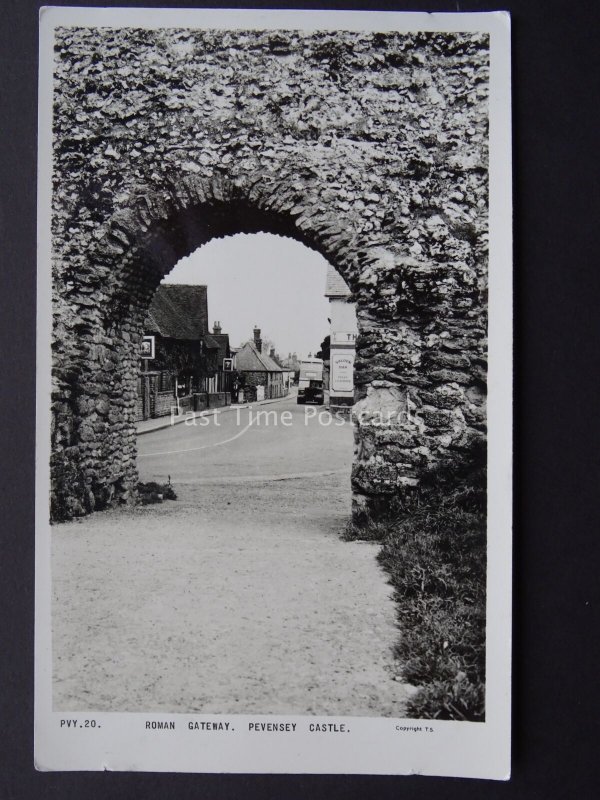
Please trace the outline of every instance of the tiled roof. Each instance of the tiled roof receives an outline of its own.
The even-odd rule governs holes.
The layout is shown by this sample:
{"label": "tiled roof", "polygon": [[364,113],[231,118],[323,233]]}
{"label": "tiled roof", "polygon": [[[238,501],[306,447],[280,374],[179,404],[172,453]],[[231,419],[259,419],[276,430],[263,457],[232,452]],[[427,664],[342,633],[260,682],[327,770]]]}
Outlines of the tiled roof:
{"label": "tiled roof", "polygon": [[326,297],[348,297],[351,293],[348,286],[340,274],[335,270],[333,266],[328,265],[327,272],[325,294]]}
{"label": "tiled roof", "polygon": [[236,357],[236,369],[240,371],[265,372],[281,372],[282,370],[267,354],[259,353],[254,343],[250,341],[244,344],[237,352]]}
{"label": "tiled roof", "polygon": [[269,371],[275,371],[279,372],[283,371],[280,365],[273,359],[268,355],[260,353],[260,357],[261,359]]}
{"label": "tiled roof", "polygon": [[203,338],[204,344],[206,348],[215,350],[219,350],[219,345],[210,333],[207,333]]}
{"label": "tiled roof", "polygon": [[165,338],[181,340],[201,340],[208,332],[207,287],[203,285],[160,284],[152,300],[145,322],[145,330],[149,333],[156,333]]}
{"label": "tiled roof", "polygon": [[221,334],[209,333],[204,336],[205,347],[212,350],[216,350],[219,363],[221,363],[222,359],[229,357],[230,352],[229,343],[229,334]]}
{"label": "tiled roof", "polygon": [[212,333],[211,338],[218,344],[219,348],[219,362],[222,363],[221,361],[222,359],[230,357],[229,334],[218,334]]}

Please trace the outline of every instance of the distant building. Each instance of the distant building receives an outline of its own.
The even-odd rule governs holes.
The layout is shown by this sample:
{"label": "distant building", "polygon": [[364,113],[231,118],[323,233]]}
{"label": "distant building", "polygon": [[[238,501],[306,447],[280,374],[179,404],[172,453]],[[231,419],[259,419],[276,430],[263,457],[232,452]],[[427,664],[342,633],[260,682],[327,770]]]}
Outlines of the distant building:
{"label": "distant building", "polygon": [[297,372],[300,367],[300,362],[296,352],[292,353],[288,353],[288,356],[282,359],[280,359],[282,367],[289,370],[293,372]]}
{"label": "distant building", "polygon": [[287,387],[283,375],[288,373],[282,369],[274,358],[275,354],[272,349],[272,355],[261,352],[263,347],[260,328],[255,327],[253,333],[253,339],[244,343],[235,353],[235,368],[241,377],[246,401],[278,398],[287,395]]}
{"label": "distant building", "polygon": [[[205,335],[203,341],[203,346],[211,367],[207,372],[208,373],[203,381],[202,390],[210,393],[227,391],[231,392],[232,385],[233,354],[229,342],[229,335],[222,333],[221,323],[216,321],[213,325],[213,332]],[[232,360],[230,365],[225,364],[228,359]]]}
{"label": "distant building", "polygon": [[330,340],[328,382],[330,407],[351,406],[354,402],[354,371],[355,343],[358,330],[356,319],[355,305],[350,301],[351,293],[349,288],[343,279],[330,264],[327,269],[325,296],[329,299],[330,309]]}
{"label": "distant building", "polygon": [[292,353],[288,353],[288,356],[279,360],[280,363],[285,372],[284,378],[289,388],[297,380],[300,368],[300,362],[296,352]]}
{"label": "distant building", "polygon": [[211,394],[229,391],[225,386],[227,380],[223,375],[223,360],[229,356],[228,334],[222,334],[219,324],[211,335],[208,328],[207,287],[203,285],[161,284],[154,295],[145,320],[138,384],[138,400],[137,419],[169,415],[174,407],[180,411],[194,410],[198,404],[194,398],[202,393]]}

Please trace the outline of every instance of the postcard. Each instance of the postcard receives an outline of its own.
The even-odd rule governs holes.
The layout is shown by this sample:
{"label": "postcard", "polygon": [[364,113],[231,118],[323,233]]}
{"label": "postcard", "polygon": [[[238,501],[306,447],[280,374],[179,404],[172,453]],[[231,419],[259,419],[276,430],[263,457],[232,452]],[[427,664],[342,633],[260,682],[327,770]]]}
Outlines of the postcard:
{"label": "postcard", "polygon": [[414,774],[507,779],[510,773],[512,312],[510,22],[507,13],[422,13],[48,7],[40,15],[36,552],[35,761],[37,769],[255,773]]}

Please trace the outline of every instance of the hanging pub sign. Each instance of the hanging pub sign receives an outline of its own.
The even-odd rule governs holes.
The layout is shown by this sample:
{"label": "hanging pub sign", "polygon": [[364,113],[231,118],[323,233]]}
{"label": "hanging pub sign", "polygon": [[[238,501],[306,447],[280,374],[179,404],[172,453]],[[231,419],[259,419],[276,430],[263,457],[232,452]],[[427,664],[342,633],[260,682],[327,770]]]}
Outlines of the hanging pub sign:
{"label": "hanging pub sign", "polygon": [[229,372],[233,371],[233,359],[231,358],[224,358],[223,361],[223,371],[225,372]]}
{"label": "hanging pub sign", "polygon": [[143,337],[141,348],[141,352],[140,357],[143,359],[155,359],[155,336],[151,335],[148,335]]}

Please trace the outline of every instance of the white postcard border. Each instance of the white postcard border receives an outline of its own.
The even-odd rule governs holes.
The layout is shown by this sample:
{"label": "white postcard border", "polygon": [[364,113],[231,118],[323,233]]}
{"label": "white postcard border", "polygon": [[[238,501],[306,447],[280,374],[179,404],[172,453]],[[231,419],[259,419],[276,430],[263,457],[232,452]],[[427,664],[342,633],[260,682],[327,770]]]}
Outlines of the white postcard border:
{"label": "white postcard border", "polygon": [[[37,350],[35,721],[35,764],[41,770],[130,770],[182,772],[412,774],[507,779],[510,773],[510,714],[512,498],[512,257],[510,21],[507,13],[437,14],[382,12],[69,8],[43,8],[40,15]],[[50,435],[51,242],[53,29],[71,25],[125,27],[176,27],[274,29],[412,31],[478,31],[490,33],[490,206],[489,333],[488,579],[486,723],[480,723],[353,717],[244,716],[189,714],[52,712],[50,529],[48,518]],[[250,733],[249,722],[287,722],[297,730],[285,733]],[[210,732],[188,729],[189,721],[227,721],[234,730]],[[147,720],[177,720],[176,731],[145,730]],[[310,723],[345,725],[344,733],[309,732]],[[75,728],[59,725],[66,718],[78,721]]]}

